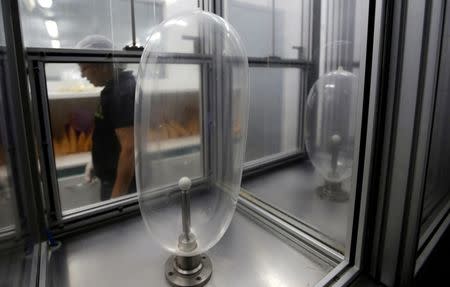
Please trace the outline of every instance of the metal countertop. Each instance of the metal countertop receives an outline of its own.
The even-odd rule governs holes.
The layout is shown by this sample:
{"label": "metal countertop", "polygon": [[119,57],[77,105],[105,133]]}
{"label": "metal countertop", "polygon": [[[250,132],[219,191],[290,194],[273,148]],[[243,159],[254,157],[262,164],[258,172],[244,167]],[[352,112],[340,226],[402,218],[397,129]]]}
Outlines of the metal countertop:
{"label": "metal countertop", "polygon": [[[349,201],[341,202],[332,201],[328,199],[319,197],[316,188],[324,182],[323,178],[317,173],[309,160],[303,160],[286,166],[281,167],[258,176],[248,178],[243,182],[242,187],[262,200],[297,218],[318,230],[333,241],[335,241],[338,248],[344,250],[346,238],[349,205]],[[343,190],[350,190],[350,180],[348,179],[343,182]]]}
{"label": "metal countertop", "polygon": [[[49,286],[60,287],[70,286],[95,287],[109,286],[168,286],[164,277],[164,263],[169,254],[161,249],[149,236],[140,215],[67,238],[62,239],[62,246],[50,253],[48,278]],[[254,222],[241,212],[237,211],[228,230],[216,246],[211,249],[208,253],[213,263],[213,275],[207,286],[268,286],[292,287],[312,286],[322,278],[332,267],[321,261],[306,251],[276,236],[265,227]]]}

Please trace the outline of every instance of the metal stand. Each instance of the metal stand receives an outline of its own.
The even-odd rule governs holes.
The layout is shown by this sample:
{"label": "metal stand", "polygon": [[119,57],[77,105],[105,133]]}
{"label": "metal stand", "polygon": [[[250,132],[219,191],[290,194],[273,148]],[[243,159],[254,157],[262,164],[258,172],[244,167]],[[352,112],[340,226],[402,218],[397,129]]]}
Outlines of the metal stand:
{"label": "metal stand", "polygon": [[[341,182],[332,182],[326,179],[323,186],[319,186],[317,189],[318,194],[320,198],[327,198],[333,201],[342,202],[348,200],[349,196],[348,192],[343,190]],[[336,177],[337,172],[339,149],[342,140],[340,134],[334,134],[330,139],[330,145],[331,159],[330,163],[332,171],[329,176],[332,178]]]}
{"label": "metal stand", "polygon": [[317,187],[317,192],[320,198],[324,199],[328,199],[332,201],[341,202],[347,201],[349,199],[349,195],[348,192],[342,189],[342,183],[340,182],[332,182],[325,180],[325,183],[321,186]]}
{"label": "metal stand", "polygon": [[[181,287],[194,286],[198,287],[203,286],[210,280],[212,273],[212,263],[208,256],[201,254],[202,255],[190,256],[172,256],[165,262],[165,277],[171,286]],[[190,178],[184,177],[179,180],[178,184],[181,190],[182,196],[182,200],[181,204],[182,208],[182,221],[183,231],[179,238],[178,247],[181,251],[186,252],[194,251],[197,247],[197,243],[195,235],[191,232],[190,203],[190,197],[189,190],[191,186]]]}
{"label": "metal stand", "polygon": [[211,261],[208,256],[203,254],[191,257],[172,256],[166,261],[165,266],[165,276],[167,280],[171,286],[181,287],[194,286],[200,287],[205,285],[210,279],[212,274],[212,265]]}

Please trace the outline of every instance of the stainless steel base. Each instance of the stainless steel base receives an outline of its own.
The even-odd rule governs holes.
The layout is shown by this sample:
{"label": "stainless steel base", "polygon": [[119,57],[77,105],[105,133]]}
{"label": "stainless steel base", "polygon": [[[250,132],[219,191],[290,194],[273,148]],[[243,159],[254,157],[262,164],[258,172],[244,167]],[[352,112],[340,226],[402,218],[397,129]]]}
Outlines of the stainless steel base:
{"label": "stainless steel base", "polygon": [[210,259],[206,254],[202,254],[194,257],[183,257],[173,256],[169,257],[165,264],[165,276],[170,285],[176,287],[181,287],[194,286],[199,287],[203,286],[210,280],[212,273],[212,264]]}
{"label": "stainless steel base", "polygon": [[324,185],[317,187],[317,192],[320,198],[323,198],[331,200],[329,201],[342,202],[347,201],[349,198],[349,193],[346,191],[342,189],[342,185],[340,182],[336,183],[325,181]]}

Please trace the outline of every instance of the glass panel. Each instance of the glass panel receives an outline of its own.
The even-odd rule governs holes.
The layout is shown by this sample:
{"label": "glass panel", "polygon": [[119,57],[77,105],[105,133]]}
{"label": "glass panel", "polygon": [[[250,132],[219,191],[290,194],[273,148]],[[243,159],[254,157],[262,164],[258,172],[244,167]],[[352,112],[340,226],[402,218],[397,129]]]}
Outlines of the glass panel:
{"label": "glass panel", "polygon": [[425,232],[427,228],[433,221],[435,217],[450,200],[450,182],[448,179],[450,172],[450,127],[448,123],[450,122],[450,100],[449,96],[450,90],[450,85],[448,80],[450,77],[450,20],[446,17],[442,42],[436,94],[434,115],[430,146],[425,188],[422,217],[421,233]]}
{"label": "glass panel", "polygon": [[[191,11],[197,7],[197,0],[162,0],[158,1],[152,0],[145,0],[141,1],[135,1],[136,25],[137,45],[144,45],[148,38],[151,28],[162,21],[171,17],[187,11]],[[192,50],[193,40],[187,38],[184,44]]]}
{"label": "glass panel", "polygon": [[[135,80],[138,64],[116,65],[109,63],[48,63],[46,67],[46,73],[53,148],[62,210],[66,211],[115,197],[115,188],[121,185],[121,172],[124,172],[125,179],[130,179],[126,171],[134,169],[134,162],[127,162],[126,156],[121,166],[123,148],[118,130],[132,128],[134,116],[134,98]],[[179,165],[181,171],[185,157],[195,157],[199,168],[190,172],[201,173],[201,163],[199,138],[198,101],[200,89],[200,70],[198,65],[185,65],[167,64],[160,72],[161,78],[158,88],[161,92],[161,104],[170,105],[178,101],[186,101],[190,103],[191,108],[180,111],[167,118],[166,127],[154,127],[149,132],[149,136],[163,137],[167,157],[163,164]],[[173,178],[164,178],[153,173],[150,179],[162,185],[170,183]],[[123,195],[135,192],[134,172],[127,189],[123,189],[119,194]],[[175,88],[170,78],[184,79]],[[134,150],[130,153],[134,161]],[[127,141],[127,133],[123,138]]]}
{"label": "glass panel", "polygon": [[250,68],[250,90],[251,94],[248,133],[245,161],[248,162],[281,153],[293,152],[298,150],[299,113],[300,97],[303,93],[300,87],[301,78],[304,74],[300,69],[292,68]]}
{"label": "glass panel", "polygon": [[311,25],[310,21],[313,1],[309,0],[298,1],[284,0],[231,0],[226,1],[225,16],[227,20],[229,20],[239,33],[247,49],[249,57],[266,57],[271,56],[296,59],[300,57],[307,57],[310,52],[311,42]]}
{"label": "glass panel", "polygon": [[[305,145],[305,157],[291,164],[245,180],[243,184],[244,188],[272,206],[301,221],[306,231],[343,253],[346,248],[348,213],[353,202],[350,202],[354,156],[353,150],[359,145],[355,141],[358,103],[364,96],[357,91],[360,83],[359,65],[361,37],[359,28],[368,20],[361,18],[368,1],[344,0],[328,0],[309,2],[285,1],[227,1],[232,23],[238,27],[246,39],[250,55],[263,56],[270,54],[270,39],[260,37],[271,33],[257,33],[256,30],[270,31],[270,10],[279,4],[282,9],[291,8],[289,13],[296,13],[298,21],[280,27],[276,32],[294,36],[307,27],[306,31],[318,31],[319,35],[307,38],[302,46],[306,48],[304,56],[312,61],[297,68],[253,68],[250,74],[252,98],[250,112],[249,135],[247,147],[247,160],[287,151],[297,151]],[[244,11],[245,8],[254,21],[249,21],[244,17],[237,17],[236,11]],[[287,47],[287,37],[274,42],[281,47]],[[285,57],[293,57],[286,50],[275,55]],[[266,21],[258,20],[257,12],[262,14]],[[303,21],[309,22],[302,26]]]}
{"label": "glass panel", "polygon": [[[131,0],[85,0],[31,1],[20,1],[21,18],[24,42],[26,47],[65,48],[78,48],[77,43],[89,35],[101,35],[111,40],[115,50],[121,50],[132,43],[132,31]],[[184,11],[197,7],[197,0],[168,0],[164,1],[154,0],[134,1],[136,37],[136,43],[139,47],[144,44],[152,27],[167,18]]]}
{"label": "glass panel", "polygon": [[46,64],[46,73],[53,146],[59,186],[61,204],[63,211],[88,204],[130,193],[135,192],[134,170],[133,129],[135,80],[137,64],[128,65],[107,63],[72,63],[68,64]]}
{"label": "glass panel", "polygon": [[141,184],[156,190],[174,183],[184,176],[194,179],[200,178],[203,174],[200,116],[200,66],[189,64],[178,65],[174,64],[153,64],[160,70],[164,71],[164,75],[157,79],[146,78],[147,84],[141,86],[146,87],[152,86],[148,104],[152,107],[152,111],[158,111],[148,115],[145,124],[149,127],[148,134],[147,149],[145,155],[148,160],[143,160],[145,168],[152,171],[148,177],[142,178]]}

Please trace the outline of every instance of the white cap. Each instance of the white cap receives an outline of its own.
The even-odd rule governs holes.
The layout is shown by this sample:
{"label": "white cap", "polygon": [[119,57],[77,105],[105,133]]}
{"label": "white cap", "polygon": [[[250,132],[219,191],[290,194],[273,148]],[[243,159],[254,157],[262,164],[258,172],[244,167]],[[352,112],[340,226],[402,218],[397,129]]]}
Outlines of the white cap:
{"label": "white cap", "polygon": [[338,134],[334,134],[333,136],[332,134],[331,141],[333,144],[337,144],[341,143],[342,139],[340,135]]}
{"label": "white cap", "polygon": [[190,189],[191,185],[191,180],[187,177],[182,177],[181,179],[180,177],[180,181],[179,179],[178,185],[182,191],[186,191]]}
{"label": "white cap", "polygon": [[87,36],[77,43],[76,48],[81,49],[98,49],[109,50],[113,49],[113,44],[107,37],[100,35],[90,35],[88,36]]}

